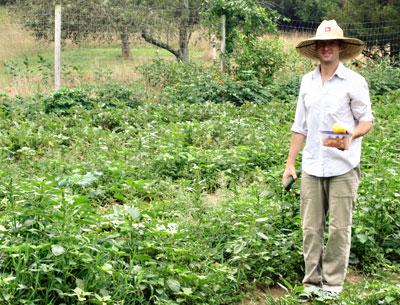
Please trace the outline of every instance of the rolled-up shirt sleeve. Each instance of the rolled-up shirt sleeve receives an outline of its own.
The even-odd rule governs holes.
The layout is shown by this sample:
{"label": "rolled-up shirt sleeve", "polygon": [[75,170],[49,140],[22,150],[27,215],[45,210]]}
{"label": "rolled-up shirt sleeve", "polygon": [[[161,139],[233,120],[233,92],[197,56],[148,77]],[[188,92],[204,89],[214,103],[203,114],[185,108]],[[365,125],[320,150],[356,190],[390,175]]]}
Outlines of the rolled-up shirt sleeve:
{"label": "rolled-up shirt sleeve", "polygon": [[351,100],[351,108],[354,118],[358,121],[364,121],[373,122],[374,119],[371,108],[371,101],[370,99],[368,85],[364,78],[362,78],[358,85],[356,90],[352,91],[350,96]]}
{"label": "rolled-up shirt sleeve", "polygon": [[304,101],[304,77],[303,79],[300,88],[299,94],[296,107],[295,118],[291,128],[291,131],[297,133],[304,134],[302,135],[307,136],[306,112]]}

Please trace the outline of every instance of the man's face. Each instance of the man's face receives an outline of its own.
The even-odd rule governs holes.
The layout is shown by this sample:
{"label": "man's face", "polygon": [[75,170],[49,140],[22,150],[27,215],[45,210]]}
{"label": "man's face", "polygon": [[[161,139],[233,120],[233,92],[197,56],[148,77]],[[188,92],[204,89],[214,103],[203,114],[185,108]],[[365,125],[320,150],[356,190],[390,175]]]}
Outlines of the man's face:
{"label": "man's face", "polygon": [[321,63],[325,63],[327,64],[331,63],[335,63],[339,61],[339,55],[342,49],[341,46],[340,42],[337,40],[322,40],[316,42],[316,49]]}

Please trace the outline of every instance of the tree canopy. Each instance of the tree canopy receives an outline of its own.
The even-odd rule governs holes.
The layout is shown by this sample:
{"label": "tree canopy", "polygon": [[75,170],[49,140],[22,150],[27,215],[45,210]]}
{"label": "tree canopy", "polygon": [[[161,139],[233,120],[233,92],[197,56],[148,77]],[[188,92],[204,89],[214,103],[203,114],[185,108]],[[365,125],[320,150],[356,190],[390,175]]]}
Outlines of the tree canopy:
{"label": "tree canopy", "polygon": [[398,64],[400,60],[400,1],[386,0],[348,0],[341,5],[340,10],[330,12],[330,17],[337,19],[339,23],[341,23],[349,25],[345,34],[355,36],[365,41],[367,48],[365,55],[374,58],[384,56],[389,56],[392,62]]}

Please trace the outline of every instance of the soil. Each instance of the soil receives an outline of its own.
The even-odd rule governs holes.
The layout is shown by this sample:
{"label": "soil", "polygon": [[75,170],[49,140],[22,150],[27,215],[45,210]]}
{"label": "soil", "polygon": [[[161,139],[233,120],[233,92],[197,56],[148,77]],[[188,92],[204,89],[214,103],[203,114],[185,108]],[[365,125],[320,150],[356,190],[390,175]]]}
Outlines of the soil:
{"label": "soil", "polygon": [[[262,287],[261,285],[257,285],[255,290],[247,295],[246,298],[238,305],[267,305],[266,300],[266,296],[271,295],[276,302],[281,297],[287,293],[287,291],[279,286],[275,287]],[[346,282],[350,284],[356,284],[361,282],[364,280],[363,276],[354,270],[349,270],[346,278]]]}

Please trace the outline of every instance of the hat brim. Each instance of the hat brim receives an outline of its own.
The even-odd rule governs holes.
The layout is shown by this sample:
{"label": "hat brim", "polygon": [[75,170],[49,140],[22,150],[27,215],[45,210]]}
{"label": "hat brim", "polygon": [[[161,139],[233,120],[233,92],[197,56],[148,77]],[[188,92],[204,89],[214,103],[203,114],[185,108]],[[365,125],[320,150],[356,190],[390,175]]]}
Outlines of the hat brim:
{"label": "hat brim", "polygon": [[308,39],[301,42],[296,46],[297,51],[303,56],[315,60],[319,60],[318,53],[316,47],[316,41],[327,40],[339,40],[343,41],[343,48],[339,56],[340,60],[349,60],[354,58],[358,56],[362,51],[364,47],[364,42],[358,39],[354,38],[343,37],[337,38],[320,38],[315,37]]}

